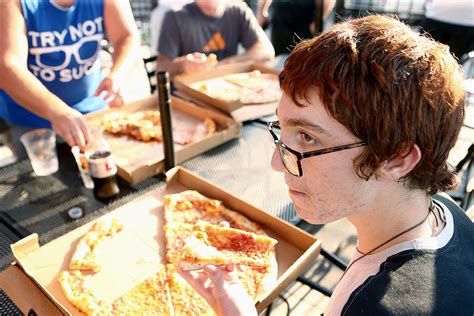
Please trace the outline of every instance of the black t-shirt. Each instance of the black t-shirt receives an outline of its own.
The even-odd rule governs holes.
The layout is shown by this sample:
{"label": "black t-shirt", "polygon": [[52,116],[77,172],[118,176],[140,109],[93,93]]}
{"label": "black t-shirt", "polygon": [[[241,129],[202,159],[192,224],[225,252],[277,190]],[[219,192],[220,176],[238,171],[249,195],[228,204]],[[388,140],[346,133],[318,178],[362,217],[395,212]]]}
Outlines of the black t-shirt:
{"label": "black t-shirt", "polygon": [[474,225],[458,206],[444,198],[436,196],[435,199],[440,200],[447,206],[453,215],[454,225],[454,232],[450,241],[443,247],[436,250],[407,250],[389,257],[381,266],[380,271],[375,275],[370,277],[352,293],[342,311],[342,315],[474,315]]}

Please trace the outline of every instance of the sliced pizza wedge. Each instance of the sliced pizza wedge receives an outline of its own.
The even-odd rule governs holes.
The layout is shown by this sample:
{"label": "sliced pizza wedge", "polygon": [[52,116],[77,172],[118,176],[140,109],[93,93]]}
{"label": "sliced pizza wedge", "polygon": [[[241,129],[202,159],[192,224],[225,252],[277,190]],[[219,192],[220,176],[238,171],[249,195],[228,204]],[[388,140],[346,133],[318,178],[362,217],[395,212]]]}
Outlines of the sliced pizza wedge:
{"label": "sliced pizza wedge", "polygon": [[100,271],[100,266],[98,262],[95,250],[101,239],[100,235],[94,231],[88,231],[79,241],[71,258],[69,266],[70,270],[91,270],[95,272]]}
{"label": "sliced pizza wedge", "polygon": [[95,272],[100,271],[100,266],[97,260],[97,249],[104,238],[113,236],[114,235],[123,229],[123,226],[116,218],[106,217],[97,221],[92,227],[79,241],[71,257],[69,268],[72,270],[91,270]]}
{"label": "sliced pizza wedge", "polygon": [[110,307],[102,301],[98,299],[95,293],[87,287],[86,280],[80,271],[61,271],[58,276],[58,281],[63,292],[69,302],[86,315],[96,315],[100,313],[109,314],[110,310]]}
{"label": "sliced pizza wedge", "polygon": [[206,265],[212,264],[214,265],[235,264],[261,267],[265,267],[271,265],[273,250],[278,241],[267,236],[259,235],[241,230],[214,225],[201,221],[196,224],[191,235],[187,240],[182,250],[180,264],[181,268],[185,270],[192,270],[199,269]]}
{"label": "sliced pizza wedge", "polygon": [[112,315],[174,315],[168,283],[168,279],[166,269],[164,265],[160,265],[157,273],[151,276],[141,283],[137,285],[118,299],[112,303]]}

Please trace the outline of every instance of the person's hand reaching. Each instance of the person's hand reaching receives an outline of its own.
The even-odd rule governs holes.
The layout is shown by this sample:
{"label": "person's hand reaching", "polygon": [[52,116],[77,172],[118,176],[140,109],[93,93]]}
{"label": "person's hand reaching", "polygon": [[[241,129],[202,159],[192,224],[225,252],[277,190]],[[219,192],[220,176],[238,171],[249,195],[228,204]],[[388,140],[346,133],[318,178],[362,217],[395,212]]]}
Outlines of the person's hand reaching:
{"label": "person's hand reaching", "polygon": [[64,107],[61,111],[55,112],[50,118],[51,125],[53,130],[71,147],[78,146],[81,150],[84,149],[89,140],[89,131],[83,115],[75,109],[68,107]]}
{"label": "person's hand reaching", "polygon": [[109,107],[119,107],[124,104],[123,99],[120,93],[120,89],[118,85],[112,77],[105,77],[101,82],[93,95],[101,97],[105,100],[104,101],[108,103]]}
{"label": "person's hand reaching", "polygon": [[208,69],[214,67],[217,63],[217,59],[213,53],[209,56],[205,56],[207,55],[201,53],[195,52],[196,53],[191,53],[184,56],[178,57],[177,60],[180,64],[181,72],[186,73],[191,73]]}

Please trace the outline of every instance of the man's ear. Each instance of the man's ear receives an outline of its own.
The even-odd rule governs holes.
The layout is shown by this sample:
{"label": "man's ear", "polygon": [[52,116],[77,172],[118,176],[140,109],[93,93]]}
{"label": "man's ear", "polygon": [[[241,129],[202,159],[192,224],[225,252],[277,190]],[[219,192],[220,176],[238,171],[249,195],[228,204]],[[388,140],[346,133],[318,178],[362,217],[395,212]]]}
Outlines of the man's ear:
{"label": "man's ear", "polygon": [[395,157],[385,161],[382,163],[379,169],[379,175],[385,178],[398,181],[401,178],[408,174],[412,170],[413,170],[418,163],[421,159],[421,152],[418,146],[415,143],[410,149]]}

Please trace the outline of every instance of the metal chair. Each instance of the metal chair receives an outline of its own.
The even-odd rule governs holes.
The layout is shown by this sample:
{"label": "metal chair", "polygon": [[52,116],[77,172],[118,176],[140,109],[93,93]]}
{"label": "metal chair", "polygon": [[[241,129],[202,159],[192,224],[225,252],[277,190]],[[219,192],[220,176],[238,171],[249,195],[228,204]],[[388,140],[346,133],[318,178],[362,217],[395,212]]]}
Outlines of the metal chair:
{"label": "metal chair", "polygon": [[150,93],[154,93],[155,92],[157,87],[156,76],[156,65],[157,55],[152,55],[152,56],[145,58],[143,58],[144,65],[147,75],[150,87]]}

